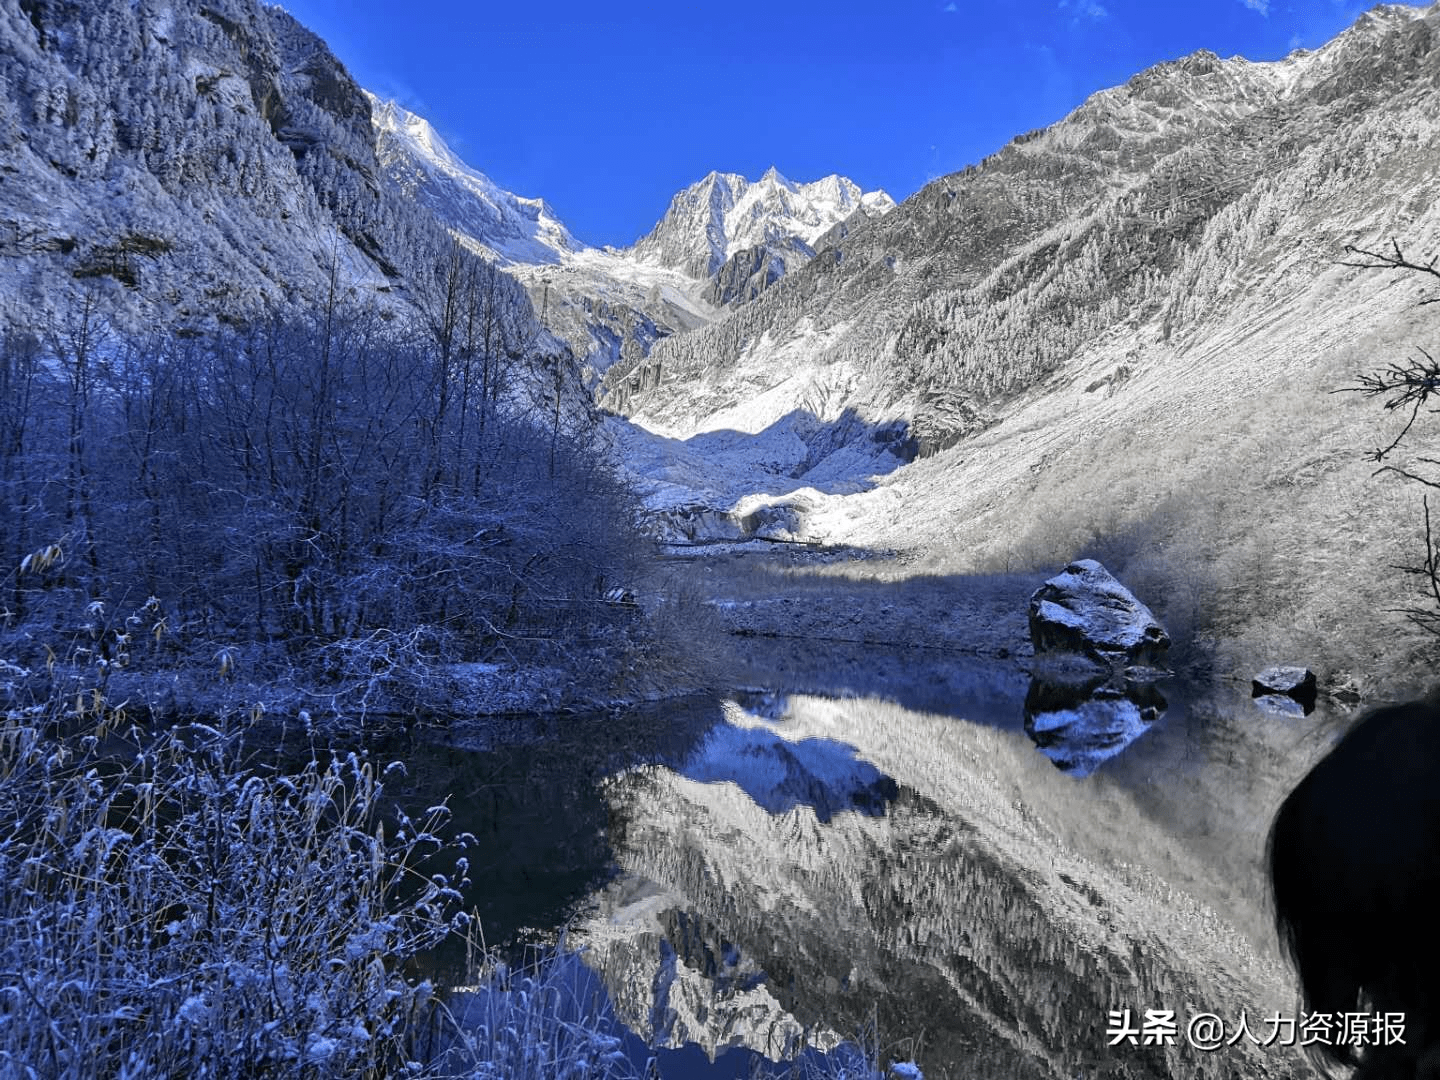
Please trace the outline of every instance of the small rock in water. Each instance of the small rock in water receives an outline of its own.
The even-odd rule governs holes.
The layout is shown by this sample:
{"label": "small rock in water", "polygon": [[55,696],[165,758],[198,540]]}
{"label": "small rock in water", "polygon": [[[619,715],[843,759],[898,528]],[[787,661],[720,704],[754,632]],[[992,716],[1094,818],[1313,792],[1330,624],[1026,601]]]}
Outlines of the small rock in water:
{"label": "small rock in water", "polygon": [[1252,697],[1258,699],[1270,696],[1280,696],[1298,703],[1306,715],[1314,709],[1317,695],[1317,682],[1315,674],[1304,666],[1270,666],[1252,679]]}

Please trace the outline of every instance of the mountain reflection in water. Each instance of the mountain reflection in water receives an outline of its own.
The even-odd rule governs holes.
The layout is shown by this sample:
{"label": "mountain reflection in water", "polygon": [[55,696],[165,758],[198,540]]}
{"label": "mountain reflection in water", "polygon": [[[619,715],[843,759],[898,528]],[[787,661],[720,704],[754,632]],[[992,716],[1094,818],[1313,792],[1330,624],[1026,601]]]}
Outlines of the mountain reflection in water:
{"label": "mountain reflection in water", "polygon": [[[827,1050],[874,1022],[891,1061],[914,1054],[928,1077],[1281,1077],[1309,1075],[1294,1049],[1240,1045],[1206,1055],[1182,1045],[1109,1047],[1105,1031],[1111,1009],[1209,1011],[1234,1019],[1294,1013],[1293,985],[1275,955],[1260,867],[1266,827],[1282,796],[1324,749],[1339,720],[1318,715],[1298,723],[1261,714],[1244,698],[1197,706],[1180,688],[1166,687],[1169,703],[1109,697],[1124,708],[1157,710],[1138,739],[1096,745],[1093,758],[1068,750],[1064,759],[1094,768],[1080,783],[1026,729],[1027,680],[1010,664],[970,673],[968,660],[939,677],[952,692],[943,712],[878,699],[769,691],[611,716],[514,720],[514,729],[451,730],[452,746],[395,747],[410,767],[402,789],[422,808],[449,794],[458,827],[476,834],[466,906],[477,906],[490,943],[547,937],[562,924],[610,993],[618,1019],[659,1050],[661,1077],[745,1076],[747,1063]],[[1031,687],[1029,729],[1059,728],[1044,719],[1072,706]],[[977,703],[972,716],[963,691],[973,680]],[[445,982],[450,962],[438,957],[433,973]]]}
{"label": "mountain reflection in water", "polygon": [[[1106,1032],[1110,1009],[1173,1009],[1181,1017],[1208,1010],[1236,1020],[1294,1010],[1284,969],[1219,911],[1241,909],[1246,930],[1263,922],[1258,857],[1274,793],[1263,783],[1244,793],[1150,783],[1102,769],[1081,785],[1057,769],[1016,725],[1008,730],[863,699],[839,700],[794,695],[752,712],[727,702],[724,719],[680,763],[636,765],[607,780],[609,839],[620,873],[597,892],[575,930],[626,1024],[659,1047],[697,1046],[711,1056],[744,1047],[776,1060],[854,1032],[874,1017],[882,1037],[924,1036],[915,1055],[929,1077],[1279,1077],[1309,1075],[1296,1051],[1247,1043],[1208,1055],[1186,1045],[1109,1047]],[[1236,835],[1223,837],[1232,865],[1215,864],[1216,845],[1188,842],[1187,831],[1216,821],[1234,795],[1252,811]],[[1161,762],[1183,731],[1151,748]]]}
{"label": "mountain reflection in water", "polygon": [[828,738],[808,738],[792,743],[768,727],[736,725],[732,717],[745,714],[734,708],[725,722],[712,728],[700,748],[681,766],[683,775],[700,783],[733,782],[752,800],[771,814],[782,814],[802,804],[810,807],[819,822],[828,823],[836,812],[851,810],[872,815],[883,814],[885,804],[894,800],[898,790],[894,780],[880,773],[872,764],[857,759],[855,748]]}

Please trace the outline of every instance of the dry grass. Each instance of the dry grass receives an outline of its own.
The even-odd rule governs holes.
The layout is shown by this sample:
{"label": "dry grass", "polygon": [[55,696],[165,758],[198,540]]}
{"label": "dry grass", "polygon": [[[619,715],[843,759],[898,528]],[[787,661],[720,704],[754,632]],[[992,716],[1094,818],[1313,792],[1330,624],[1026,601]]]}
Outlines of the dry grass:
{"label": "dry grass", "polygon": [[193,723],[154,735],[124,725],[121,711],[92,700],[78,717],[68,706],[10,711],[0,721],[0,874],[7,883],[0,902],[0,1069],[7,1076],[89,1077],[102,1075],[237,1076],[269,1072],[335,1076],[384,1076],[409,1067],[412,1029],[428,1003],[429,987],[408,982],[399,971],[405,959],[463,926],[453,915],[459,895],[445,880],[420,877],[413,867],[439,846],[440,807],[388,837],[376,818],[382,782],[374,764],[354,755],[312,759],[296,771],[284,772],[240,760],[238,732]]}

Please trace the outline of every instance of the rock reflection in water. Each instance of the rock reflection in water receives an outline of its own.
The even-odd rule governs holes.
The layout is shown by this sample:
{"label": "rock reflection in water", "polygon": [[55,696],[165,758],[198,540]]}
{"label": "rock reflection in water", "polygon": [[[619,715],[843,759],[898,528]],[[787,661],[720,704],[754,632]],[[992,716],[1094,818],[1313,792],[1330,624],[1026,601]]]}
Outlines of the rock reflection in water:
{"label": "rock reflection in water", "polygon": [[1261,712],[1285,717],[1302,718],[1311,714],[1314,710],[1313,699],[1307,703],[1285,694],[1264,694],[1253,697],[1254,704]]}
{"label": "rock reflection in water", "polygon": [[1103,762],[1121,752],[1163,716],[1168,704],[1153,682],[1115,679],[1102,675],[1088,681],[1067,683],[1033,679],[1025,700],[1025,729],[1040,750],[1061,770],[1077,777],[1088,776]]}

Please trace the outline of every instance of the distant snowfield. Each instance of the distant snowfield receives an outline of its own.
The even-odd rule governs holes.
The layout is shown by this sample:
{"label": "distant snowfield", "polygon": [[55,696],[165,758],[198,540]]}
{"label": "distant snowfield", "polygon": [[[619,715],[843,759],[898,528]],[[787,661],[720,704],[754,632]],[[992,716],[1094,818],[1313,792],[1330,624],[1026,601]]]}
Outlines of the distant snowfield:
{"label": "distant snowfield", "polygon": [[558,294],[566,290],[576,295],[611,304],[623,304],[638,308],[645,306],[677,308],[697,324],[712,321],[718,316],[715,308],[702,298],[703,285],[675,270],[642,262],[628,252],[610,248],[581,247],[577,250],[557,252],[553,262],[515,262],[506,264],[506,270],[526,284],[534,295],[548,280]]}
{"label": "distant snowfield", "polygon": [[[845,520],[848,497],[870,489],[902,462],[884,446],[845,446],[806,469],[810,449],[798,432],[809,426],[804,419],[781,420],[758,433],[730,430],[711,430],[683,439],[652,431],[639,424],[613,418],[607,422],[607,433],[629,480],[638,491],[660,534],[668,539],[724,542],[756,535],[785,540],[825,541],[831,538],[826,519]],[[688,536],[669,527],[675,514],[686,510],[697,534]]]}

